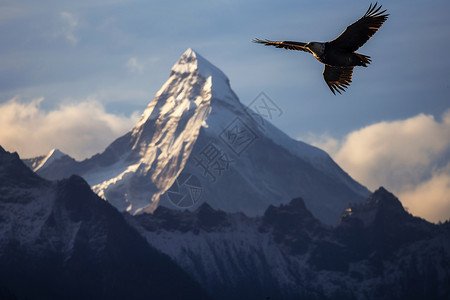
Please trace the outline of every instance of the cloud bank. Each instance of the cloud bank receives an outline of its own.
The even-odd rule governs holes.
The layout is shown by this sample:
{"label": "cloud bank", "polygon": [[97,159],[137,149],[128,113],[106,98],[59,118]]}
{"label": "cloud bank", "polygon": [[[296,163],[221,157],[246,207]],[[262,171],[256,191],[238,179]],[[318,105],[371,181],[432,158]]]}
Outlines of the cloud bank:
{"label": "cloud bank", "polygon": [[57,148],[77,159],[83,159],[101,151],[115,139],[130,130],[139,119],[139,113],[134,113],[130,116],[119,116],[106,112],[103,106],[97,101],[90,99],[74,104],[65,104],[54,110],[47,112],[39,107],[44,98],[39,98],[27,103],[23,103],[16,97],[0,105],[0,145],[8,151],[17,151],[22,158],[32,157],[45,154],[53,148]]}
{"label": "cloud bank", "polygon": [[450,218],[450,111],[443,113],[442,120],[437,120],[431,115],[420,114],[405,120],[390,122],[380,122],[352,132],[342,139],[338,140],[326,135],[318,137],[313,136],[309,139],[311,143],[327,151],[344,170],[357,180],[371,189],[375,189],[379,186],[383,186],[395,193],[412,214],[420,216],[431,221],[446,220]]}

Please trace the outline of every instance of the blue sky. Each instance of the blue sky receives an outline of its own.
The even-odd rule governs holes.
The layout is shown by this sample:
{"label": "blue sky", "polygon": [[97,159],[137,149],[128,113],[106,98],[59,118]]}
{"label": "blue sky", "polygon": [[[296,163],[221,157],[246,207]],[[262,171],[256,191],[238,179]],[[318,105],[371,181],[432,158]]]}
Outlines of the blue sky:
{"label": "blue sky", "polygon": [[[366,11],[369,1],[191,1],[187,3],[175,1],[42,1],[1,1],[0,34],[3,41],[0,46],[0,101],[4,102],[19,94],[23,100],[38,97],[46,97],[41,106],[49,110],[63,102],[75,102],[96,94],[109,112],[129,114],[136,110],[142,110],[167,78],[170,68],[187,48],[193,48],[224,71],[230,79],[233,88],[244,103],[248,103],[261,91],[265,92],[285,110],[284,117],[274,122],[292,136],[299,137],[311,132],[328,132],[335,135],[343,135],[353,129],[382,120],[405,118],[420,113],[429,113],[438,116],[449,107],[450,77],[448,71],[450,62],[445,49],[450,48],[450,21],[446,15],[450,5],[447,1],[399,1],[383,3],[391,15],[378,33],[359,52],[372,56],[373,62],[369,68],[356,68],[352,87],[342,96],[332,96],[322,79],[322,65],[309,55],[304,53],[272,49],[251,43],[253,37],[308,41],[313,40],[324,41],[333,39]],[[133,69],[126,65],[133,57],[139,68]]]}
{"label": "blue sky", "polygon": [[[169,76],[170,68],[187,48],[192,48],[225,72],[230,79],[232,87],[244,104],[249,103],[263,90],[284,112],[272,122],[291,136],[320,146],[326,150],[352,175],[370,187],[383,184],[400,193],[412,192],[439,175],[450,175],[448,164],[449,152],[446,111],[450,109],[450,59],[447,53],[450,46],[450,2],[446,0],[420,1],[380,1],[390,14],[389,19],[375,35],[359,52],[371,56],[373,61],[369,68],[356,68],[352,85],[343,95],[334,96],[328,89],[322,77],[322,65],[306,53],[282,50],[250,43],[254,37],[278,40],[325,41],[332,40],[367,11],[370,1],[200,1],[158,1],[122,0],[64,1],[60,0],[20,1],[2,0],[0,6],[0,122],[3,127],[0,142],[7,150],[16,151],[23,156],[33,156],[57,147],[80,159],[101,151],[116,137],[129,130],[156,92]],[[374,175],[368,179],[354,170],[369,168],[374,160],[399,161],[400,152],[417,147],[417,156],[426,155],[428,160],[417,162],[413,157],[402,177],[419,172],[409,183],[409,189],[404,189],[405,183],[397,185],[386,179],[398,173],[398,169]],[[386,148],[404,139],[387,134],[394,130],[403,130],[409,138],[395,147],[397,152],[388,155],[382,150],[369,163],[349,163],[354,154],[347,150],[353,134],[360,133],[360,146],[374,137],[371,129],[385,128],[372,143],[382,143]],[[419,133],[434,137],[428,146],[417,146],[423,138]],[[411,133],[402,127],[411,124],[431,131],[416,130]],[[448,212],[450,218],[450,201],[447,195]],[[450,190],[444,178],[443,188]]]}

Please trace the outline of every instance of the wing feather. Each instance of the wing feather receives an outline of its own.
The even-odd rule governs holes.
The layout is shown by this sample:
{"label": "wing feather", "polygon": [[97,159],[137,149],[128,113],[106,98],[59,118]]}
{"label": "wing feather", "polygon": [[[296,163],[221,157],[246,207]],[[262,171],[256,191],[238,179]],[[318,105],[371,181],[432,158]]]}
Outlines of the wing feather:
{"label": "wing feather", "polygon": [[338,67],[327,65],[326,64],[323,73],[324,78],[328,86],[335,96],[337,91],[341,95],[341,91],[345,91],[345,89],[349,86],[352,81],[353,66],[349,67]]}
{"label": "wing feather", "polygon": [[357,21],[347,27],[342,34],[335,39],[329,42],[330,46],[331,46],[343,49],[347,51],[354,52],[368,41],[372,37],[388,18],[389,14],[385,14],[386,10],[380,11],[382,7],[381,5],[377,7],[377,3],[373,4],[375,5],[370,4],[369,8],[363,17],[362,17]]}
{"label": "wing feather", "polygon": [[285,48],[283,49],[302,51],[306,52],[311,53],[309,49],[305,47],[303,47],[307,44],[302,42],[288,41],[277,41],[263,40],[255,38],[253,41],[255,43],[263,44],[267,46],[274,46],[277,48]]}

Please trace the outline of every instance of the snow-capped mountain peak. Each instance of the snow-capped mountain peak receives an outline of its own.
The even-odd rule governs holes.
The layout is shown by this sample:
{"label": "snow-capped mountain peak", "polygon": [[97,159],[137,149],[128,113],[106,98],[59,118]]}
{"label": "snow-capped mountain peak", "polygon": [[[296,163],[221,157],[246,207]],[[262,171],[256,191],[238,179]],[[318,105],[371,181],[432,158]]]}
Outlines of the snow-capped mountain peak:
{"label": "snow-capped mountain peak", "polygon": [[172,68],[172,73],[183,74],[188,74],[196,72],[204,78],[213,77],[216,79],[221,79],[228,82],[228,77],[218,68],[211,63],[196,52],[193,49],[189,48],[182,55]]}
{"label": "snow-capped mountain peak", "polygon": [[32,170],[36,172],[37,170],[42,169],[49,165],[54,161],[66,155],[66,154],[62,152],[58,149],[52,149],[39,164]]}
{"label": "snow-capped mountain peak", "polygon": [[262,215],[268,206],[286,203],[295,198],[302,197],[315,216],[327,223],[335,223],[348,202],[361,202],[370,193],[340,169],[324,151],[291,138],[272,125],[268,119],[261,122],[262,117],[243,105],[231,88],[229,81],[224,73],[192,49],[188,49],[173,66],[169,77],[145,110],[140,120],[132,130],[112,143],[104,152],[80,163],[54,164],[54,169],[45,171],[60,174],[60,168],[66,169],[67,177],[74,173],[84,177],[96,193],[110,202],[120,210],[126,210],[134,214],[144,210],[152,212],[160,205],[175,209],[195,209],[205,202],[213,208],[229,212],[243,212],[250,216]]}
{"label": "snow-capped mountain peak", "polygon": [[[170,77],[156,94],[154,99],[148,106],[144,112],[140,120],[134,128],[133,132],[139,131],[139,128],[149,120],[155,120],[162,113],[180,115],[183,111],[195,108],[200,104],[198,96],[202,96],[206,100],[210,101],[212,97],[217,98],[229,99],[231,97],[226,97],[230,92],[231,89],[228,78],[221,70],[190,48],[189,47],[172,67]],[[235,106],[239,104],[233,96]],[[192,95],[193,91],[197,95]],[[164,109],[160,107],[165,105]]]}
{"label": "snow-capped mountain peak", "polygon": [[48,154],[33,158],[25,159],[23,160],[26,165],[35,172],[39,171],[40,170],[41,171],[50,165],[55,161],[61,158],[67,156],[68,155],[62,152],[58,149],[52,149],[52,150],[48,152]]}

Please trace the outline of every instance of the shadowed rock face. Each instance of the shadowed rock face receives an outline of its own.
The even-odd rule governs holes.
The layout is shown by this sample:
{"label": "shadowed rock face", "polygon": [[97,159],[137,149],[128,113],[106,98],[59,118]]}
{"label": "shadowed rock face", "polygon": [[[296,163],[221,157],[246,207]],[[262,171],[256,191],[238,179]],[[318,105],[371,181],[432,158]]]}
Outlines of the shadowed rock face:
{"label": "shadowed rock face", "polygon": [[57,182],[49,182],[32,173],[20,160],[17,154],[10,154],[0,149],[0,238],[0,295],[14,295],[19,298],[44,299],[144,299],[153,298],[157,299],[208,298],[202,289],[165,255],[154,249],[131,227],[126,223],[123,217],[116,209],[93,193],[87,183],[79,175]]}
{"label": "shadowed rock face", "polygon": [[431,224],[406,212],[397,198],[382,187],[371,195],[365,203],[349,207],[342,215],[338,224],[334,227],[324,225],[307,209],[303,200],[298,198],[279,206],[270,206],[262,217],[248,217],[242,214],[223,213],[204,204],[197,211],[174,211],[164,208],[158,208],[153,215],[145,214],[134,216],[127,215],[127,220],[155,247],[168,254],[185,270],[200,282],[202,286],[218,299],[229,299],[245,295],[247,299],[260,299],[267,296],[286,299],[391,299],[394,293],[398,299],[444,299],[450,292],[447,282],[450,278],[448,263],[450,259],[450,227],[447,223],[440,225]]}
{"label": "shadowed rock face", "polygon": [[314,238],[321,237],[327,234],[328,227],[324,226],[320,221],[316,219],[306,207],[303,200],[300,197],[291,201],[289,204],[278,207],[270,206],[266,211],[262,220],[261,230],[271,232],[275,241],[282,246],[290,254],[294,255],[305,254],[308,250],[311,243]]}
{"label": "shadowed rock face", "polygon": [[198,234],[202,231],[210,232],[223,230],[231,226],[228,216],[225,212],[212,209],[207,203],[203,203],[195,212],[192,212],[187,210],[183,212],[172,210],[165,207],[158,207],[153,214],[140,214],[135,216],[134,219],[148,231],[154,232],[163,230],[170,231],[175,231],[183,233],[192,232]]}
{"label": "shadowed rock face", "polygon": [[369,197],[365,204],[353,206],[346,210],[343,214],[335,231],[335,235],[337,239],[351,246],[355,240],[359,242],[358,247],[362,247],[368,250],[356,249],[358,253],[365,253],[376,249],[379,255],[388,255],[397,249],[414,241],[424,239],[432,235],[436,230],[436,226],[420,218],[413,216],[405,211],[400,201],[391,193],[381,187]]}

